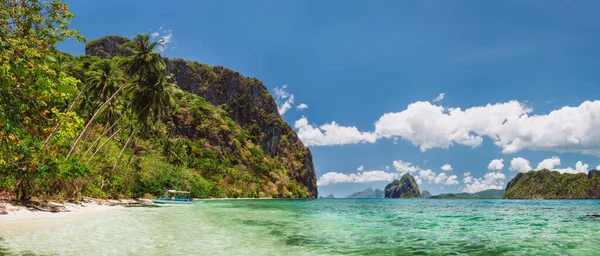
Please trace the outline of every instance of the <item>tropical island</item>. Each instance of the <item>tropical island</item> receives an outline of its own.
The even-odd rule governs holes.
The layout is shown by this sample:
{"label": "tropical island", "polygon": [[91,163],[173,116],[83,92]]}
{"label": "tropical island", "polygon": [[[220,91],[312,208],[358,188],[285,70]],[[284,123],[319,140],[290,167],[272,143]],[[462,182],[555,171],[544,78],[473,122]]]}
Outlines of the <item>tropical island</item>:
{"label": "tropical island", "polygon": [[86,39],[79,31],[68,28],[73,16],[63,1],[44,3],[34,2],[4,6],[0,14],[0,21],[5,20],[0,37],[0,138],[0,194],[2,198],[21,201],[78,200],[82,197],[110,199],[157,197],[168,187],[191,191],[194,197],[314,198],[318,195],[311,151],[305,147],[295,132],[279,115],[275,101],[260,80],[246,77],[227,68],[178,59],[164,58],[159,51],[162,41],[155,41],[147,34],[139,34],[132,39],[116,36],[106,36],[86,43],[86,55],[76,56],[56,50],[56,46],[67,38],[85,43]]}
{"label": "tropical island", "polygon": [[552,171],[545,169],[534,171],[518,174],[507,184],[505,198],[510,199],[596,199],[600,198],[600,171],[596,170],[590,170],[587,175],[583,173],[571,174],[573,173],[561,173],[557,171]]}

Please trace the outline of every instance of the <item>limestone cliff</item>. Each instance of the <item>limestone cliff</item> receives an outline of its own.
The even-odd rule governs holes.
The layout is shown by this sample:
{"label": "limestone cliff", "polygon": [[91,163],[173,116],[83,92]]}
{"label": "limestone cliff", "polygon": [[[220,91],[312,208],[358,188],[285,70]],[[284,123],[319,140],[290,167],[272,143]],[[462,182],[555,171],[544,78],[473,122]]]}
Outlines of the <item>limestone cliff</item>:
{"label": "limestone cliff", "polygon": [[[198,62],[165,58],[168,72],[172,73],[176,84],[185,91],[202,97],[215,106],[222,108],[239,126],[248,131],[252,136],[251,140],[260,144],[264,153],[276,159],[286,170],[290,178],[303,185],[311,193],[311,197],[318,197],[316,175],[313,164],[311,151],[305,147],[293,129],[282,118],[278,112],[276,102],[262,82],[254,78],[245,77],[237,72],[220,66],[210,66]],[[131,39],[117,36],[106,36],[90,42],[86,47],[86,55],[97,56],[104,58],[115,56],[127,56],[131,53],[119,47]],[[178,133],[191,139],[194,135],[193,127],[186,129],[179,129]]]}
{"label": "limestone cliff", "polygon": [[386,186],[384,190],[385,194],[385,198],[419,198],[421,197],[419,188],[417,183],[413,176],[407,173],[402,176],[400,180],[395,180],[391,183]]}

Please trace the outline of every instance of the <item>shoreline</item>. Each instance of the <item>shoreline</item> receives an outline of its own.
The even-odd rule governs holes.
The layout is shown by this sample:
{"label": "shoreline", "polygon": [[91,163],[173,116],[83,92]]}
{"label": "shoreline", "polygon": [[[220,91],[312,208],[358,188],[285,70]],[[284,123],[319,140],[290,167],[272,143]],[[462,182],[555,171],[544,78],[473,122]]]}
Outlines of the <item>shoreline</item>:
{"label": "shoreline", "polygon": [[0,222],[37,219],[40,218],[67,216],[77,214],[82,214],[107,210],[112,209],[121,209],[128,205],[138,205],[150,203],[152,202],[147,199],[142,199],[136,200],[132,199],[114,200],[107,200],[83,197],[81,200],[74,202],[69,202],[61,203],[52,201],[46,202],[35,201],[24,204],[18,202],[6,200],[0,200]]}

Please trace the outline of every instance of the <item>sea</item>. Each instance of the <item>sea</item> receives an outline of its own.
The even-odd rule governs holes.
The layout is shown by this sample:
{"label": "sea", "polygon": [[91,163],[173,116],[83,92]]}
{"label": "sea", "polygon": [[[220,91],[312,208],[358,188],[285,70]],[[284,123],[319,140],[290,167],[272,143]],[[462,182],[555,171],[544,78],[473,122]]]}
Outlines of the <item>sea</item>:
{"label": "sea", "polygon": [[600,200],[477,200],[411,199],[312,199],[294,200],[229,199],[225,200],[207,200],[189,205],[119,208],[62,217],[7,221],[0,224],[0,255],[260,255],[600,255],[600,219],[591,215],[600,214]]}

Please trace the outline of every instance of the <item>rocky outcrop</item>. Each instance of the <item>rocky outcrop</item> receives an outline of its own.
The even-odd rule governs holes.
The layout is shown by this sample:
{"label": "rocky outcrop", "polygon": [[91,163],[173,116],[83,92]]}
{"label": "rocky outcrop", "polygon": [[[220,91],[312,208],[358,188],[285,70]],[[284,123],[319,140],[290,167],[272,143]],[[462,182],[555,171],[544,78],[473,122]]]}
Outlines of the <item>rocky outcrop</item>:
{"label": "rocky outcrop", "polygon": [[97,56],[103,58],[109,58],[113,56],[128,56],[132,55],[132,52],[121,47],[125,43],[130,41],[130,39],[123,37],[112,35],[102,37],[92,41],[86,44],[85,51],[86,55]]}
{"label": "rocky outcrop", "polygon": [[[197,62],[180,59],[165,59],[167,70],[174,75],[174,81],[184,91],[201,96],[210,103],[225,110],[231,118],[251,135],[251,140],[260,145],[264,153],[276,159],[287,171],[290,178],[305,186],[313,198],[318,196],[315,174],[311,151],[305,147],[293,129],[280,117],[275,101],[261,81],[254,78],[245,77],[236,71],[219,66],[210,66]],[[86,54],[104,58],[118,55],[127,56],[132,54],[119,46],[129,41],[127,38],[115,36],[106,36],[90,42],[86,47]]]}
{"label": "rocky outcrop", "polygon": [[596,199],[600,198],[600,171],[596,170],[589,171],[587,175],[583,173],[572,174],[568,173],[561,173],[544,169],[543,170],[533,171],[517,174],[507,185],[504,197],[510,199]]}
{"label": "rocky outcrop", "polygon": [[427,190],[425,190],[421,192],[421,197],[424,198],[430,198],[432,196],[430,192]]}
{"label": "rocky outcrop", "polygon": [[421,197],[419,188],[417,183],[413,176],[407,173],[402,176],[400,180],[395,180],[391,183],[386,186],[384,192],[385,190],[385,198],[417,198]]}
{"label": "rocky outcrop", "polygon": [[367,188],[362,191],[357,192],[350,195],[345,198],[384,198],[384,193],[382,190],[378,189],[373,190],[372,188]]}

